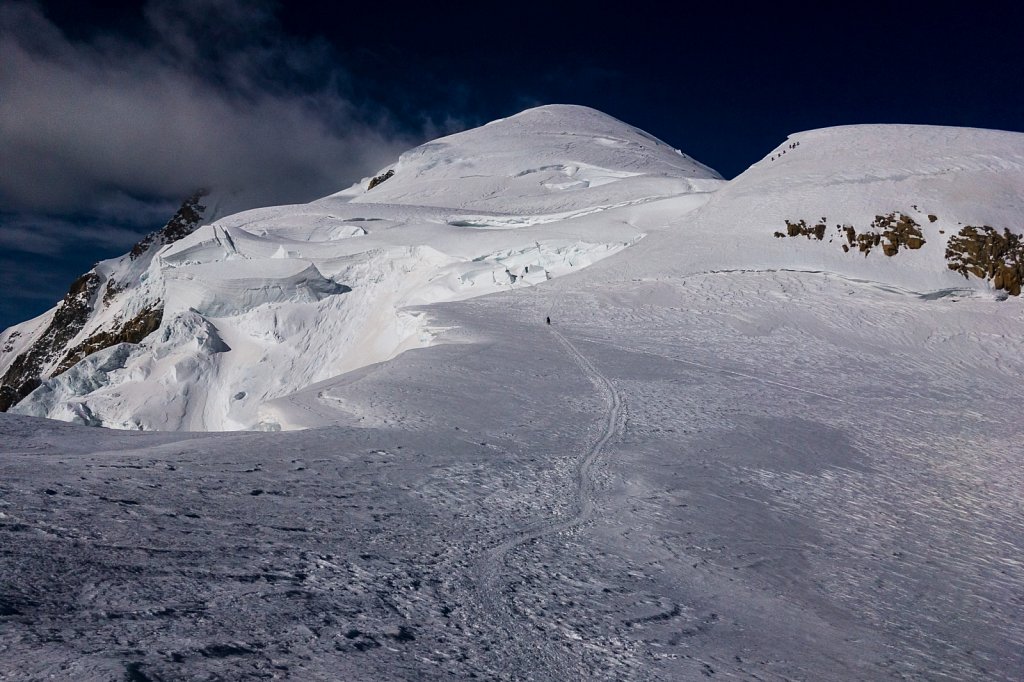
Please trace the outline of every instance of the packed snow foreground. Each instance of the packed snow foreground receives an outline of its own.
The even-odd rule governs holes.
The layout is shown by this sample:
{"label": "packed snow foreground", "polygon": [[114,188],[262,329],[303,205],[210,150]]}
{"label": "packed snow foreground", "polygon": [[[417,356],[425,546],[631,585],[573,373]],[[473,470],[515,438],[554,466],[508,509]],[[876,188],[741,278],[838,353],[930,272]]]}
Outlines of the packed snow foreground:
{"label": "packed snow foreground", "polygon": [[930,294],[999,290],[1018,293],[1024,272],[1024,249],[1019,238],[1024,147],[1019,134],[931,127],[858,126],[796,134],[732,182],[653,137],[593,110],[574,106],[546,106],[416,147],[373,177],[311,204],[251,210],[136,247],[130,255],[98,264],[55,309],[0,336],[0,374],[13,412],[116,428],[152,430],[279,430],[333,422],[320,409],[297,409],[288,397],[310,386],[434,342],[437,334],[423,305],[535,285],[606,259],[656,232],[659,236],[622,263],[638,276],[653,277],[723,270],[820,270]]}

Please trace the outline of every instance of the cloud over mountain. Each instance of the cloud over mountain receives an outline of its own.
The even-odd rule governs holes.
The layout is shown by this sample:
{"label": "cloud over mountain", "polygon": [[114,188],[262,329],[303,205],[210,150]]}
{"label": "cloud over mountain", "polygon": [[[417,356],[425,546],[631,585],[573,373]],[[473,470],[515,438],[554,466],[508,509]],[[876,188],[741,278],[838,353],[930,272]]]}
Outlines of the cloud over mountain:
{"label": "cloud over mountain", "polygon": [[299,42],[281,32],[268,3],[239,3],[232,0],[194,0],[186,3],[152,2],[147,5],[138,36],[98,32],[83,38],[64,34],[37,6],[16,1],[0,7],[0,157],[0,206],[13,211],[83,210],[117,193],[157,197],[181,196],[201,184],[258,198],[260,203],[299,201],[332,191],[377,168],[414,140],[391,125],[386,114],[354,96],[352,85],[324,42]]}

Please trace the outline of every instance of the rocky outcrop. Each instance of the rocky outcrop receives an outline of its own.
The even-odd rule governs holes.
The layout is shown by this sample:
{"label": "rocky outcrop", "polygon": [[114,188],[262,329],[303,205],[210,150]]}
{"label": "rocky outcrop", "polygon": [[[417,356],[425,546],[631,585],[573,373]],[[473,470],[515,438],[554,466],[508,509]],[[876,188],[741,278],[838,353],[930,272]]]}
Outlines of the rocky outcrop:
{"label": "rocky outcrop", "polygon": [[875,234],[881,234],[883,253],[887,256],[894,256],[903,248],[914,250],[921,248],[925,243],[924,237],[919,225],[906,213],[894,212],[885,216],[877,215],[871,225]]}
{"label": "rocky outcrop", "polygon": [[164,227],[148,235],[134,245],[130,252],[130,259],[135,260],[155,246],[158,248],[175,242],[189,235],[201,226],[206,206],[200,204],[201,199],[209,193],[201,188],[187,198],[175,214]]}
{"label": "rocky outcrop", "polygon": [[0,380],[0,411],[6,411],[38,386],[44,369],[63,354],[71,340],[81,331],[92,313],[96,295],[101,283],[101,277],[91,270],[76,280],[57,307],[50,323],[29,348],[17,357]]}
{"label": "rocky outcrop", "polygon": [[[907,214],[900,212],[893,212],[887,215],[877,215],[869,227],[861,233],[851,224],[836,225],[836,231],[841,238],[845,238],[846,243],[841,245],[844,252],[850,252],[854,246],[860,253],[869,254],[873,248],[881,246],[883,253],[890,257],[895,256],[902,249],[916,250],[921,248],[926,242],[919,225]],[[773,235],[778,238],[804,236],[809,239],[823,241],[827,230],[827,217],[821,217],[820,221],[809,226],[805,220],[794,221],[786,220],[786,232],[776,231]],[[929,214],[929,221],[934,222],[934,216]]]}
{"label": "rocky outcrop", "polygon": [[8,337],[2,349],[0,349],[0,353],[11,353],[14,349],[14,345],[17,339],[21,337],[21,331],[13,331]]}
{"label": "rocky outcrop", "polygon": [[[1004,228],[1002,232],[990,226],[968,226],[949,238],[945,254],[948,267],[968,278],[972,276],[989,281],[993,289],[1005,291],[1010,295],[1019,296],[1024,288],[1024,237]],[[876,215],[868,229],[860,232],[851,224],[835,225],[844,253],[854,249],[866,255],[878,247],[888,258],[897,255],[902,249],[915,250],[922,248],[927,242],[919,224],[904,212],[892,212],[886,215]],[[822,217],[820,221],[810,226],[806,220],[793,221],[785,219],[786,231],[774,231],[774,237],[781,238],[803,236],[811,240],[824,241],[827,230],[827,218]],[[926,214],[930,224],[938,221],[937,214]]]}
{"label": "rocky outcrop", "polygon": [[118,324],[112,329],[92,335],[69,351],[56,369],[52,372],[51,376],[59,375],[89,355],[114,345],[122,343],[137,344],[159,327],[162,320],[163,308],[149,308],[141,312],[135,317],[127,322]]}
{"label": "rocky outcrop", "polygon": [[371,190],[380,184],[393,177],[396,172],[392,169],[380,175],[374,177],[369,181],[367,191]]}
{"label": "rocky outcrop", "polygon": [[957,235],[950,236],[945,255],[949,269],[959,272],[967,279],[970,275],[989,280],[994,289],[1006,291],[1009,295],[1020,296],[1024,280],[1024,238],[1004,228],[1001,235],[997,229],[987,226],[964,226]]}
{"label": "rocky outcrop", "polygon": [[785,221],[787,227],[786,234],[779,232],[774,233],[776,237],[786,237],[804,236],[811,239],[823,240],[827,227],[825,223],[826,218],[822,218],[821,222],[809,227],[804,219],[797,222]]}
{"label": "rocky outcrop", "polygon": [[[127,320],[115,316],[113,322],[72,346],[99,308],[110,305],[132,283],[119,281],[113,274],[106,278],[94,269],[77,279],[54,311],[50,323],[10,365],[0,379],[0,412],[5,412],[38,387],[43,379],[61,374],[89,355],[120,343],[137,344],[161,324],[163,310],[160,304],[151,305]],[[164,227],[148,235],[135,244],[128,255],[128,261],[135,262],[135,268],[144,268],[150,256],[165,245],[175,242],[189,235],[202,225],[205,208],[200,202],[206,191],[200,190],[189,196]],[[15,330],[8,338],[9,342],[21,334]],[[13,346],[9,343],[2,352],[13,352]]]}

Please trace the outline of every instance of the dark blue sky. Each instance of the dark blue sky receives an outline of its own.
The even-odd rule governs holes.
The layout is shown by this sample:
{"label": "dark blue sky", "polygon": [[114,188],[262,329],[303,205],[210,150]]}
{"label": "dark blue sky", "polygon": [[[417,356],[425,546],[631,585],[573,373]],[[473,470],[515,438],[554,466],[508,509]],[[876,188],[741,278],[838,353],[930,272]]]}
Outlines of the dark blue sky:
{"label": "dark blue sky", "polygon": [[416,143],[544,103],[577,103],[600,109],[665,140],[731,178],[795,131],[841,124],[904,122],[1024,130],[1024,62],[1019,53],[1024,13],[1006,3],[848,4],[841,8],[778,3],[751,10],[723,3],[699,10],[682,4],[671,14],[653,3],[468,3],[453,9],[434,3],[387,2],[274,4],[218,0],[5,4],[0,14],[0,115],[0,288],[0,328],[41,312],[57,301],[73,278],[97,260],[123,253],[138,236],[161,225],[191,188],[205,184],[230,192],[240,206],[305,201],[349,185]]}

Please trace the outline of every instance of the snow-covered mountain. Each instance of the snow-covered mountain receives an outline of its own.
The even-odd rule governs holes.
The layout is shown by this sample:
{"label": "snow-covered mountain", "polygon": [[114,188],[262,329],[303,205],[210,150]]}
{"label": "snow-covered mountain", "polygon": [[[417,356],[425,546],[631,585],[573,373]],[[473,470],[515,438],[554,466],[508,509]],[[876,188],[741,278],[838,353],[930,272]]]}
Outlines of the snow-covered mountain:
{"label": "snow-covered mountain", "polygon": [[692,209],[723,182],[716,173],[655,138],[600,113],[580,106],[543,107],[423,145],[402,155],[395,164],[337,194],[305,205],[276,207],[243,212],[195,229],[201,216],[195,196],[163,231],[122,257],[101,263],[75,283],[61,304],[39,318],[7,330],[0,339],[5,404],[18,412],[117,428],[215,430],[290,427],[264,406],[304,387],[429,343],[432,335],[422,313],[405,311],[406,306],[461,298],[535,284],[588,265],[639,241],[651,225],[639,207],[656,199],[684,196]]}
{"label": "snow-covered mountain", "polygon": [[1024,135],[1010,132],[930,126],[892,125],[856,125],[797,133],[724,187],[676,233],[688,256],[656,266],[659,272],[712,268],[820,270],[926,293],[965,291],[1019,295],[1024,275],[1024,247],[1019,237],[1024,227]]}
{"label": "snow-covered mountain", "polygon": [[304,205],[261,209],[214,220],[197,217],[205,198],[192,198],[171,225],[125,257],[98,264],[49,314],[5,332],[2,372],[9,396],[40,385],[10,411],[96,424],[149,429],[254,429],[235,433],[115,431],[0,413],[0,678],[22,679],[583,680],[1020,680],[1024,664],[1024,426],[1017,409],[1024,370],[1024,300],[1018,294],[1024,209],[1024,134],[917,126],[855,126],[796,134],[731,182],[637,130],[586,108],[544,107],[418,148],[341,193]]}
{"label": "snow-covered mountain", "polygon": [[594,270],[590,277],[655,278],[705,272],[767,270],[823,271],[928,295],[1018,295],[1024,275],[1024,134],[922,126],[853,126],[795,134],[731,183],[674,148],[602,113],[578,106],[544,106],[417,147],[372,177],[310,204],[245,211],[202,226],[196,196],[162,233],[120,258],[102,262],[74,284],[63,302],[41,317],[6,330],[0,338],[0,398],[14,412],[118,428],[169,430],[286,429],[317,425],[326,419],[318,409],[297,410],[289,395],[432,342],[436,333],[424,305],[535,285],[628,250]]}

